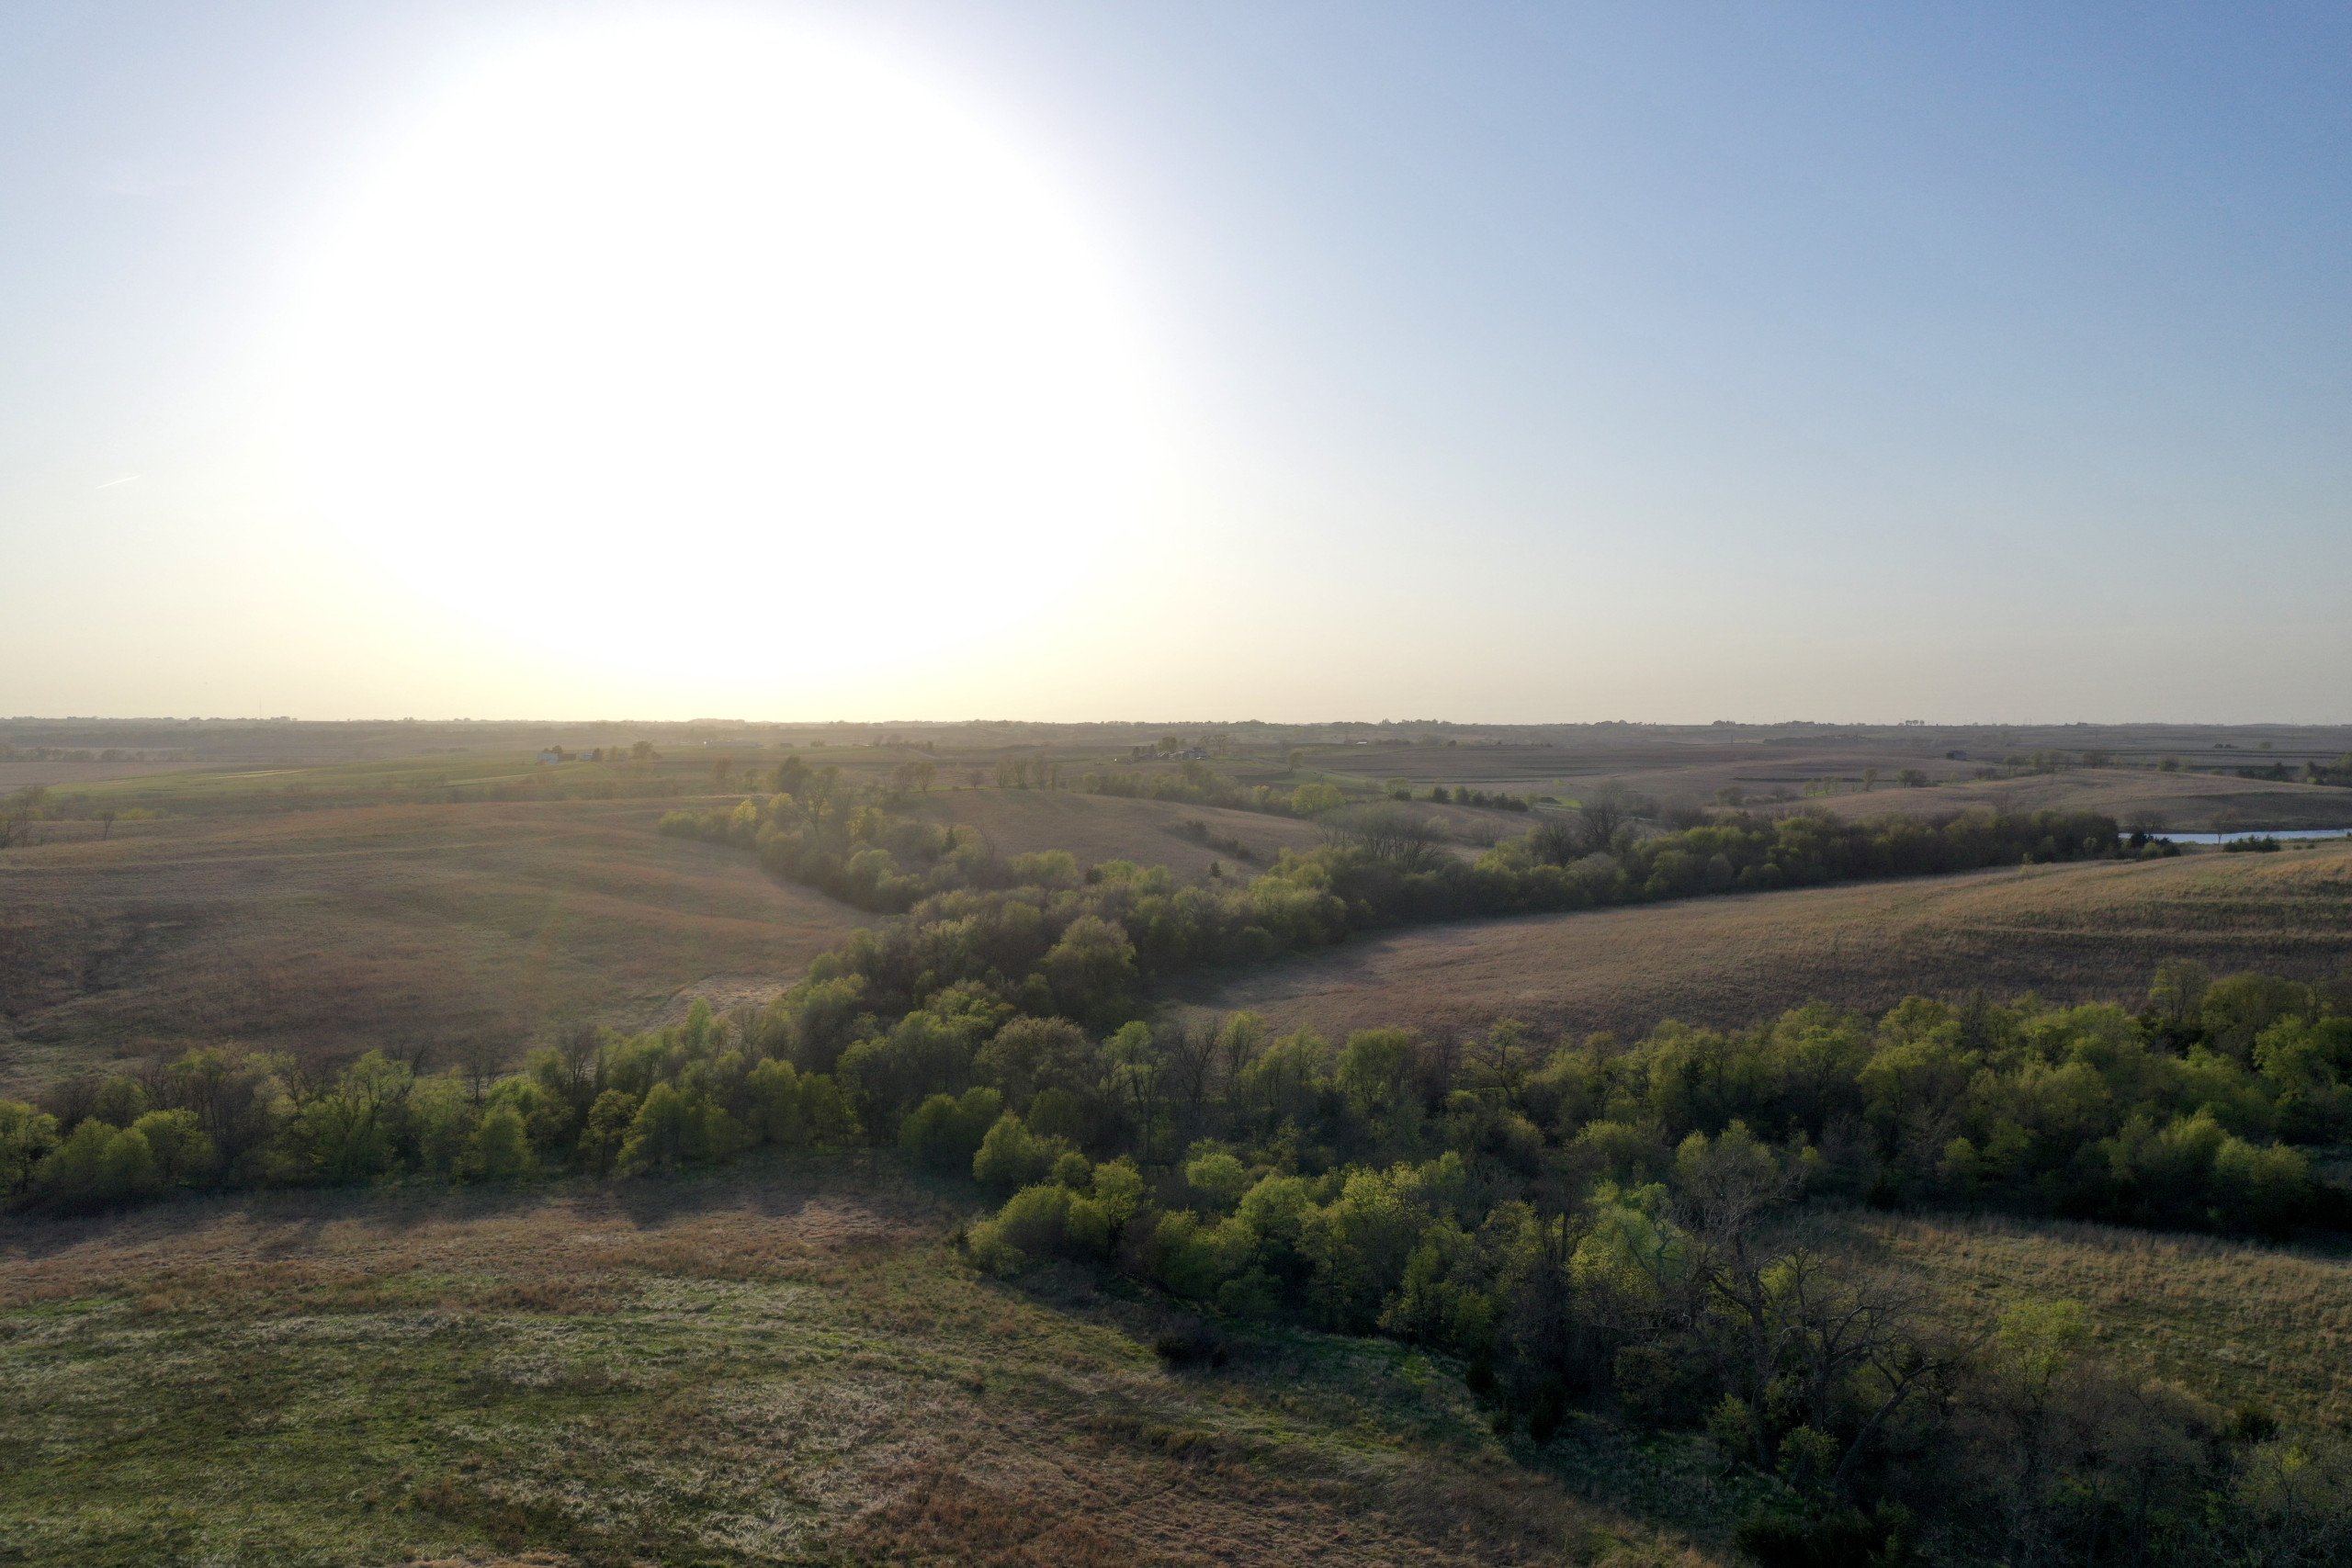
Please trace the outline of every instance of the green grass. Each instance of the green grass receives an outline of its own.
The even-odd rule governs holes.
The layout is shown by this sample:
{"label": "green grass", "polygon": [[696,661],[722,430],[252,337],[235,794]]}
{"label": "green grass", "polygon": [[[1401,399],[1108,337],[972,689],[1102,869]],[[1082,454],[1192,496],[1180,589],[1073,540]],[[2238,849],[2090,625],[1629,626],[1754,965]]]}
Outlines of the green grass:
{"label": "green grass", "polygon": [[387,1193],[207,1202],[110,1222],[14,1224],[0,1235],[0,1562],[356,1563],[540,1549],[587,1562],[1711,1562],[1718,1557],[1571,1490],[1503,1447],[1452,1373],[1405,1348],[1277,1330],[1236,1339],[1224,1367],[1170,1370],[1149,1347],[1183,1319],[1150,1299],[1110,1296],[1076,1275],[1018,1288],[978,1278],[948,1243],[955,1207],[876,1164],[829,1161],[612,1193],[582,1185],[505,1194]]}

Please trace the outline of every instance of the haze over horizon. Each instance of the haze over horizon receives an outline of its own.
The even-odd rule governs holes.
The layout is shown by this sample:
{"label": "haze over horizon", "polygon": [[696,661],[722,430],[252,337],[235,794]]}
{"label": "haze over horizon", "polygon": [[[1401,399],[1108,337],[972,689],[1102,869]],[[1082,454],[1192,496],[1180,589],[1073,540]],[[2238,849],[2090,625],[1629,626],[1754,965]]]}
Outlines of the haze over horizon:
{"label": "haze over horizon", "polygon": [[1215,712],[1287,721],[1438,714],[1478,723],[1755,720],[1858,713],[1939,722],[2352,721],[2352,15],[2330,6],[2059,15],[2023,6],[1093,7],[1039,0],[946,4],[164,6],[14,6],[0,26],[0,229],[33,239],[0,253],[0,711],[27,714],[1084,719]]}

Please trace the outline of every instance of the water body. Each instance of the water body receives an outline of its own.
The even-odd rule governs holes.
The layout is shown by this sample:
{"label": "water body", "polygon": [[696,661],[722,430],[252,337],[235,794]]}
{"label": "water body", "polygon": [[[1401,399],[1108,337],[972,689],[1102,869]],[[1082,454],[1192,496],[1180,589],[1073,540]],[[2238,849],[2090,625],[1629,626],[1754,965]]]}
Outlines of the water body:
{"label": "water body", "polygon": [[2352,828],[2233,830],[2225,832],[2165,832],[2154,835],[2182,843],[2219,844],[2233,841],[2267,838],[2278,840],[2320,840],[2352,837]]}

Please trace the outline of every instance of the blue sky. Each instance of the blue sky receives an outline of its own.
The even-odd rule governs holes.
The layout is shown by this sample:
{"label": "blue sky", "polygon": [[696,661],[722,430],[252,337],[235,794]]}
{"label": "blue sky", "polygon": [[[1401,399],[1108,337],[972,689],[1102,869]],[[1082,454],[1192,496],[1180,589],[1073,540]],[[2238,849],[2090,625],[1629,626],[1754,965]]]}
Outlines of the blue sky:
{"label": "blue sky", "polygon": [[[729,8],[792,19],[932,83],[1022,145],[1100,243],[1144,330],[1166,452],[1147,512],[1107,521],[1122,547],[1033,604],[923,608],[961,620],[955,656],[775,668],[716,633],[707,667],[597,660],[405,594],[272,473],[270,339],[329,220],[457,77],[599,18],[579,6],[13,6],[0,25],[0,712],[1094,716],[1141,715],[1477,718],[2352,719],[2352,11],[2323,6],[901,5]],[[779,499],[773,547],[727,538],[728,572],[775,581],[822,519]],[[689,574],[646,617],[691,623]],[[881,565],[856,593],[886,618],[895,585]]]}

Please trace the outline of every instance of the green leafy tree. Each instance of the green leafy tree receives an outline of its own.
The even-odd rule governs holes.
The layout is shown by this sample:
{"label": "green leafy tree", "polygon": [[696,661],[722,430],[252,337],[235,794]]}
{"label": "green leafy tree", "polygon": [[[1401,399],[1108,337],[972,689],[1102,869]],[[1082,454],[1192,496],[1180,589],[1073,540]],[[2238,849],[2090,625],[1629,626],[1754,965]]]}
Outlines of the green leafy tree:
{"label": "green leafy tree", "polygon": [[515,1179],[529,1175],[536,1166],[534,1152],[524,1119],[512,1106],[495,1106],[483,1114],[469,1143],[464,1164],[465,1173],[474,1179],[496,1181]]}
{"label": "green leafy tree", "polygon": [[194,1111],[184,1109],[152,1111],[139,1117],[130,1130],[145,1140],[153,1157],[159,1184],[165,1187],[199,1185],[210,1179],[216,1170],[217,1152]]}
{"label": "green leafy tree", "polygon": [[14,1196],[31,1184],[36,1168],[54,1147],[58,1140],[58,1126],[55,1117],[22,1101],[0,1100],[0,1198]]}

